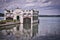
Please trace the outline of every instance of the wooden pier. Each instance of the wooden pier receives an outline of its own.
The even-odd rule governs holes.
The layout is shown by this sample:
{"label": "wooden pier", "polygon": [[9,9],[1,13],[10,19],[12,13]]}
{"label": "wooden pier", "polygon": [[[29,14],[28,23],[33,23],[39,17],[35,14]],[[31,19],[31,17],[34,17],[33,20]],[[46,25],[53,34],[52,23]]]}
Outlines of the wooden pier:
{"label": "wooden pier", "polygon": [[0,24],[0,27],[5,26],[17,24],[21,24],[20,23],[19,21],[15,22],[8,22],[4,24]]}
{"label": "wooden pier", "polygon": [[4,30],[11,29],[14,27],[16,27],[17,24],[20,24],[20,22],[16,21],[18,22],[8,22],[4,24],[0,24],[0,30]]}

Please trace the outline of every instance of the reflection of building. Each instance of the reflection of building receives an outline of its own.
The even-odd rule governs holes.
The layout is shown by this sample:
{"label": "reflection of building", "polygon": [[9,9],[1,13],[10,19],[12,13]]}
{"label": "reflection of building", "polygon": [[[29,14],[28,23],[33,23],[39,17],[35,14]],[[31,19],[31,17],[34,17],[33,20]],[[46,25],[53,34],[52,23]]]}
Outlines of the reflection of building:
{"label": "reflection of building", "polygon": [[[14,28],[15,31],[20,30],[21,33],[30,31],[30,35],[33,36],[33,34],[35,35],[33,32],[36,32],[37,33],[36,31],[37,29],[36,29],[38,27],[38,25],[36,27],[34,25],[36,25],[36,23],[38,23],[38,13],[40,12],[36,10],[23,10],[18,8],[13,11],[13,10],[6,10],[4,11],[5,16],[4,16],[4,20],[19,20],[21,24],[20,24],[20,27]],[[34,24],[34,25],[31,24]],[[35,29],[34,29],[35,28]]]}

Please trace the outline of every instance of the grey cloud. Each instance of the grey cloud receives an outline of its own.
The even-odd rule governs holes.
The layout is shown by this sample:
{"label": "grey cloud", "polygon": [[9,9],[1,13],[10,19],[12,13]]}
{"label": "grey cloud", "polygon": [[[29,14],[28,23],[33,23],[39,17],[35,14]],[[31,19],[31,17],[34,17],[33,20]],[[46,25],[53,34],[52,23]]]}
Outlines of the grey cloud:
{"label": "grey cloud", "polygon": [[[60,5],[60,0],[32,0],[34,1],[30,0],[26,1],[27,0],[12,0],[5,3],[4,1],[4,4],[0,6],[1,9],[1,7],[4,8],[13,8],[18,6],[19,7],[26,8],[27,7],[34,7],[39,8],[37,7],[41,8],[39,7],[46,8],[44,7],[48,8],[51,7],[49,8],[54,8],[54,6],[58,6]],[[30,1],[30,2],[29,3],[29,1]],[[9,2],[9,3],[8,4],[8,2]],[[27,6],[27,4],[28,4],[28,5]],[[33,5],[34,6],[32,6],[32,5]],[[24,6],[26,7],[23,7]],[[56,8],[57,7],[55,7],[55,8]]]}
{"label": "grey cloud", "polygon": [[60,5],[60,0],[48,0],[51,1],[51,5]]}

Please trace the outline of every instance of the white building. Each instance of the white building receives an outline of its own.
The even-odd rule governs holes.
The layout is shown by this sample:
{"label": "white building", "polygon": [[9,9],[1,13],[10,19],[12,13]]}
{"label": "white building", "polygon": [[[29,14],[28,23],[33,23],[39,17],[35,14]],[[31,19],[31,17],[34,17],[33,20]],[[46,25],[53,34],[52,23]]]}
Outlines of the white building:
{"label": "white building", "polygon": [[[17,8],[14,10],[5,10],[4,13],[4,20],[16,20],[20,21],[20,25],[19,29],[22,34],[23,34],[23,30],[24,31],[30,30],[30,35],[33,36],[33,35],[34,34],[35,35],[36,34],[37,34],[36,32],[35,34],[33,32],[34,32],[34,27],[36,24],[37,23],[38,24],[38,15],[39,11],[35,10],[24,10]],[[35,27],[35,33],[36,31],[36,28],[38,28],[38,25]],[[17,28],[15,26],[14,30],[17,31]],[[34,25],[31,24],[35,23],[34,24]]]}

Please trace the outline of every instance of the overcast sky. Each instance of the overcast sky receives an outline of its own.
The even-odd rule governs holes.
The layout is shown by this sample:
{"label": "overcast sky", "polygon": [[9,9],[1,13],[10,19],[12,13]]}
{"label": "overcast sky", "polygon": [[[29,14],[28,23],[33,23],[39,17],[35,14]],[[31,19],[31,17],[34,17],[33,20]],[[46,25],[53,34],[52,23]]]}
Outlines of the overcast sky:
{"label": "overcast sky", "polygon": [[14,9],[18,7],[22,9],[35,9],[39,10],[40,13],[38,14],[45,15],[60,15],[60,0],[0,0],[0,12],[3,12],[5,8],[8,9]]}

